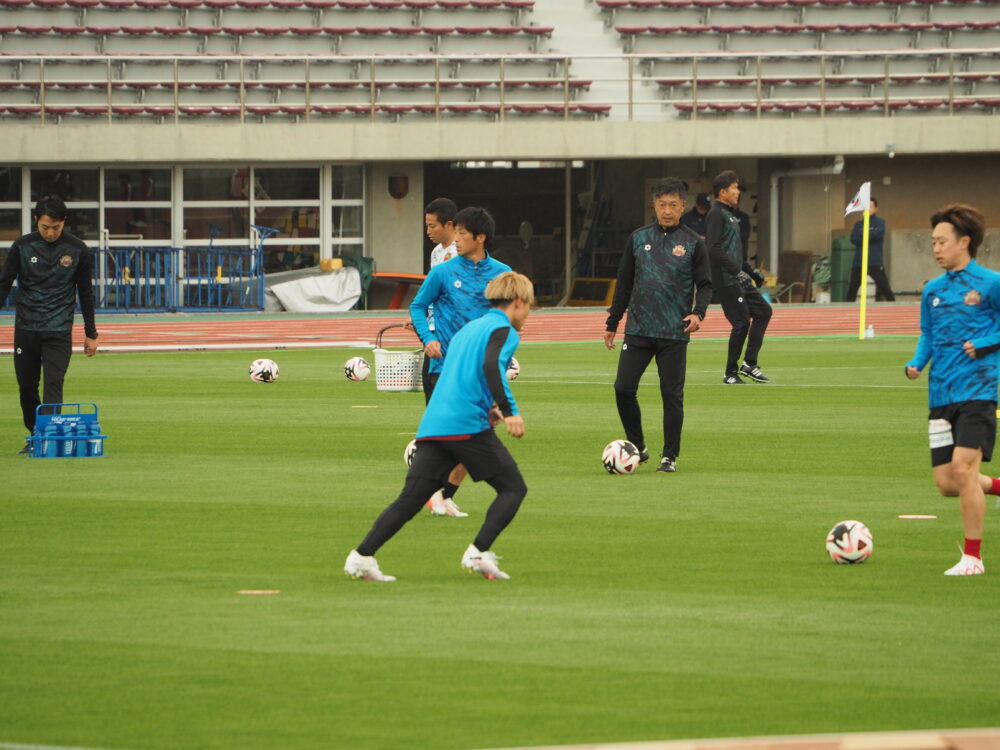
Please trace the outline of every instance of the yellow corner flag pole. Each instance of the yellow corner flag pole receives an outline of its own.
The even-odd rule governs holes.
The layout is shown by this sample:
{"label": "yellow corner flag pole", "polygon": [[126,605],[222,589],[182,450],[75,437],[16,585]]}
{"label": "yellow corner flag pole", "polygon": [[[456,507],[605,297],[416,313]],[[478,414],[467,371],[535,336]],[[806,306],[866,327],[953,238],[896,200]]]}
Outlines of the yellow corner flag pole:
{"label": "yellow corner flag pole", "polygon": [[862,241],[861,274],[859,318],[859,340],[864,339],[865,334],[866,312],[867,293],[868,273],[867,275],[869,244],[869,228],[870,206],[866,206],[864,210],[863,219],[863,237]]}
{"label": "yellow corner flag pole", "polygon": [[845,216],[858,211],[863,211],[863,228],[860,288],[861,294],[859,313],[859,339],[863,339],[865,334],[865,324],[867,293],[867,277],[869,242],[870,194],[870,182],[864,182],[858,192],[848,205],[845,211]]}

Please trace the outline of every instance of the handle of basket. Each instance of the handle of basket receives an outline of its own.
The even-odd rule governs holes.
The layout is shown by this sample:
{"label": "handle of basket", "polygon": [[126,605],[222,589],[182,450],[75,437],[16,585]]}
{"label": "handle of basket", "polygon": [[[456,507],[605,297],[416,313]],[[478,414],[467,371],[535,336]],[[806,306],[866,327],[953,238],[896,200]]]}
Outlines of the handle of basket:
{"label": "handle of basket", "polygon": [[387,330],[398,327],[406,328],[411,326],[407,323],[395,323],[386,326],[379,330],[376,336],[375,347],[378,348],[382,348],[382,339],[383,335]]}

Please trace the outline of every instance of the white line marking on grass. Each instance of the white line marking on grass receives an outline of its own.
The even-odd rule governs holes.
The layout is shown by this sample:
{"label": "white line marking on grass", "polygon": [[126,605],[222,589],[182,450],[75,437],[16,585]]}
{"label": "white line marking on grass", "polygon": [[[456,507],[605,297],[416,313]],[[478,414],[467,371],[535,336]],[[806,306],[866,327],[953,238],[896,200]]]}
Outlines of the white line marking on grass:
{"label": "white line marking on grass", "polygon": [[242,595],[272,595],[279,594],[282,592],[279,590],[240,590],[235,593]]}
{"label": "white line marking on grass", "polygon": [[372,408],[370,409],[378,408],[378,406],[376,405],[352,405],[352,407],[350,408],[365,409]]}
{"label": "white line marking on grass", "polygon": [[98,748],[71,746],[42,745],[34,744],[6,743],[0,742],[0,750],[108,750],[103,748]]}
{"label": "white line marking on grass", "polygon": [[922,520],[937,519],[937,515],[913,514],[906,514],[902,515],[898,515],[898,518],[908,520]]}

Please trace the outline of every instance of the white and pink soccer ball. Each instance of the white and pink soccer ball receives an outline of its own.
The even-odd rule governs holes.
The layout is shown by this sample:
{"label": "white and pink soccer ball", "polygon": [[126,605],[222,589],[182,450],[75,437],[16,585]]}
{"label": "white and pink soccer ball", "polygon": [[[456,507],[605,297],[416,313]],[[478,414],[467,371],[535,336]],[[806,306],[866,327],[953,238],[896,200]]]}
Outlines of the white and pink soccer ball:
{"label": "white and pink soccer ball", "polygon": [[279,378],[280,372],[277,363],[270,359],[265,358],[261,358],[253,361],[249,369],[249,378],[255,382],[264,383],[273,383]]}
{"label": "white and pink soccer ball", "polygon": [[602,455],[602,463],[608,473],[621,475],[634,473],[640,463],[640,452],[634,444],[627,440],[618,439],[613,441],[606,446]]}
{"label": "white and pink soccer ball", "polygon": [[506,371],[506,378],[508,381],[512,381],[516,379],[520,372],[520,366],[518,361],[516,358],[512,357]]}
{"label": "white and pink soccer ball", "polygon": [[854,520],[846,520],[838,523],[832,528],[826,538],[825,545],[832,560],[839,564],[856,564],[865,562],[873,552],[873,540],[871,532],[862,522]]}
{"label": "white and pink soccer ball", "polygon": [[364,358],[358,356],[350,359],[345,363],[344,368],[345,375],[349,381],[363,381],[368,379],[371,372],[369,364]]}
{"label": "white and pink soccer ball", "polygon": [[417,448],[417,444],[415,439],[409,442],[406,447],[404,451],[404,462],[407,467],[411,465],[414,454]]}

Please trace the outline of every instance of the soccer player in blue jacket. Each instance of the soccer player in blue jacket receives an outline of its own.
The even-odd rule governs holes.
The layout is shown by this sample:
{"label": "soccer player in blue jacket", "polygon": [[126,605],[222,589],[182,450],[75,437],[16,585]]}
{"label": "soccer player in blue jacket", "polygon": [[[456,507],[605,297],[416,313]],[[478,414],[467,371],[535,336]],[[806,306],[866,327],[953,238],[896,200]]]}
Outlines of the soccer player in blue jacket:
{"label": "soccer player in blue jacket", "polygon": [[[411,323],[424,345],[425,357],[430,360],[423,386],[427,402],[435,389],[451,339],[462,326],[484,314],[490,307],[483,293],[488,283],[502,273],[511,270],[509,266],[492,258],[487,251],[495,232],[495,221],[484,208],[468,207],[458,212],[454,218],[456,248],[458,256],[431,268],[410,306]],[[440,488],[435,488],[428,504],[433,514],[465,517],[454,502],[453,498],[466,473],[459,465]],[[434,328],[428,324],[428,311],[433,308]]]}
{"label": "soccer player in blue jacket", "polygon": [[907,378],[917,379],[929,361],[933,363],[929,377],[929,440],[934,479],[942,496],[958,497],[965,535],[962,558],[944,575],[972,575],[984,573],[981,550],[986,503],[984,493],[1000,494],[1000,480],[979,473],[982,461],[990,461],[995,441],[1000,339],[1000,274],[976,264],[975,257],[985,233],[985,218],[972,206],[953,204],[931,216],[933,254],[946,273],[926,284],[922,297],[920,322],[921,334],[914,357],[904,366]]}
{"label": "soccer player in blue jacket", "polygon": [[478,534],[462,556],[461,567],[490,579],[509,579],[508,575],[499,569],[492,544],[514,517],[527,491],[517,463],[492,429],[502,421],[511,437],[521,438],[525,427],[505,375],[520,340],[519,334],[534,300],[532,283],[527,277],[511,271],[501,274],[486,287],[485,296],[491,307],[487,313],[463,327],[450,341],[450,351],[416,434],[416,449],[400,496],[380,514],[365,539],[348,555],[344,570],[349,577],[378,581],[396,580],[381,571],[373,554],[418,513],[429,493],[439,486],[457,463],[465,465],[474,480],[488,482],[497,492]]}

